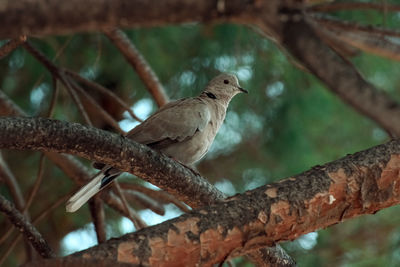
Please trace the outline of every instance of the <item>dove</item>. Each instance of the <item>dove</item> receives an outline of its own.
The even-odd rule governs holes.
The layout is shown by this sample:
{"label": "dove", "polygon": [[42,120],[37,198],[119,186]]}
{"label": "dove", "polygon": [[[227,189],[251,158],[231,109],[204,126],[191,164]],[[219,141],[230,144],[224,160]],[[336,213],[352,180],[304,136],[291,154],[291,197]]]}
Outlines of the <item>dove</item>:
{"label": "dove", "polygon": [[[237,77],[235,75],[223,73],[217,76],[211,80],[199,96],[190,98],[185,98],[171,102],[165,105],[144,121],[126,134],[126,137],[145,145],[166,155],[186,166],[191,165],[200,160],[208,151],[219,129],[225,118],[227,108],[232,98],[239,93],[248,93],[248,91],[240,87]],[[71,197],[68,201],[66,207],[67,212],[75,212],[93,196],[104,188],[122,173],[121,171],[108,165],[103,165],[100,172],[94,176],[92,180]]]}

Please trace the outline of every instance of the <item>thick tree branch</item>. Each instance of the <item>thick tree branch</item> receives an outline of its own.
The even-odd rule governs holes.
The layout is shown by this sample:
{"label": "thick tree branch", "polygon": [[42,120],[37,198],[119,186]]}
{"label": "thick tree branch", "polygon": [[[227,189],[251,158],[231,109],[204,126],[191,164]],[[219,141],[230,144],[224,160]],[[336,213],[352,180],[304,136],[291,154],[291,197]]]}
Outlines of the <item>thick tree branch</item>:
{"label": "thick tree branch", "polygon": [[388,132],[400,137],[400,124],[397,119],[400,117],[400,105],[383,91],[378,89],[364,79],[358,71],[350,64],[327,46],[323,44],[309,24],[304,19],[297,21],[290,20],[285,23],[283,34],[283,44],[299,61],[328,86],[328,88],[338,95],[357,110],[372,119]]}
{"label": "thick tree branch", "polygon": [[0,122],[0,148],[20,149],[25,150],[29,149],[42,151],[74,154],[85,158],[114,166],[124,171],[130,172],[158,186],[193,207],[197,207],[215,202],[219,199],[223,198],[223,194],[201,177],[196,175],[189,169],[170,158],[155,151],[144,145],[139,144],[123,136],[114,134],[91,127],[75,123],[71,123],[41,118],[17,118],[1,117]]}
{"label": "thick tree branch", "polygon": [[[50,152],[45,152],[46,156],[57,166],[69,177],[76,183],[79,185],[82,185],[88,181],[91,177],[91,175],[86,167],[72,156],[68,155]],[[17,106],[0,90],[0,116],[16,115],[25,116],[27,115]],[[125,210],[121,202],[114,197],[109,194],[101,194],[106,203],[113,208],[123,215],[128,216],[125,212]]]}
{"label": "thick tree branch", "polygon": [[[29,35],[37,35],[60,34],[81,31],[91,31],[112,26],[125,27],[137,24],[152,26],[168,23],[180,22],[178,23],[200,20],[204,18],[217,15],[217,10],[216,1],[194,1],[172,0],[159,2],[147,1],[101,0],[103,1],[94,0],[84,1],[73,0],[66,4],[60,5],[58,1],[35,1],[27,0],[19,1],[7,0],[2,4],[3,8],[0,11],[0,25],[4,25],[0,33],[0,38],[11,37],[16,37],[20,32]],[[20,10],[29,10],[31,15],[28,21]],[[177,6],[181,7],[173,13],[165,12]],[[193,11],[196,10],[197,15],[193,18]]]}
{"label": "thick tree branch", "polygon": [[74,254],[69,258],[80,257],[87,259],[106,259],[146,266],[150,265],[165,266],[169,264],[191,266],[199,262],[203,266],[210,266],[224,259],[241,255],[253,249],[287,240],[292,240],[304,234],[365,214],[372,214],[381,209],[400,203],[400,185],[399,181],[400,165],[400,140],[395,140],[354,154],[321,166],[317,166],[296,176],[237,195],[217,204],[202,208],[155,226],[146,228],[139,231]]}
{"label": "thick tree branch", "polygon": [[388,11],[393,12],[400,11],[400,7],[399,5],[395,5],[389,4],[385,2],[379,3],[374,3],[352,2],[334,2],[332,3],[326,3],[315,5],[312,6],[308,8],[308,10],[318,12],[331,12],[347,10],[375,10],[380,12],[384,12]]}
{"label": "thick tree branch", "polygon": [[33,246],[42,257],[46,258],[50,258],[56,256],[52,250],[47,243],[36,229],[26,218],[26,217],[17,210],[14,205],[1,195],[0,196],[0,210],[7,215],[9,219],[20,231],[24,233]]}
{"label": "thick tree branch", "polygon": [[84,267],[132,267],[132,264],[126,263],[116,263],[115,261],[111,260],[103,259],[99,260],[95,259],[75,258],[74,259],[66,258],[57,258],[51,261],[37,261],[29,262],[23,265],[23,267],[56,267],[54,266],[61,267],[77,267],[75,266]]}
{"label": "thick tree branch", "polygon": [[[146,146],[136,143],[122,136],[119,136],[93,128],[81,125],[40,118],[0,118],[0,148],[29,149],[47,151],[72,153],[93,160],[112,165],[125,171],[130,171],[176,196],[193,207],[206,205],[222,200],[224,195],[203,179],[173,160],[152,150]],[[293,262],[289,257],[282,260],[274,259],[281,265],[291,266]],[[280,248],[272,248],[265,252],[273,254],[275,250],[280,250]],[[21,138],[10,138],[15,135],[17,130]],[[30,137],[24,136],[29,134]]]}
{"label": "thick tree branch", "polygon": [[[83,2],[79,0],[71,0],[60,5],[59,0],[3,0],[0,10],[0,38],[10,38],[25,34],[30,36],[41,35],[54,35],[88,31],[98,31],[113,27],[145,27],[179,23],[198,22],[236,21],[243,23],[252,23],[263,19],[268,21],[270,27],[277,22],[277,10],[283,4],[281,0],[259,1],[233,0],[227,1],[205,0],[201,1],[185,0],[146,1],[140,0],[88,0]],[[20,11],[23,10],[29,11],[29,20],[26,13]],[[288,5],[296,1],[285,1]],[[225,5],[218,5],[219,1]]]}

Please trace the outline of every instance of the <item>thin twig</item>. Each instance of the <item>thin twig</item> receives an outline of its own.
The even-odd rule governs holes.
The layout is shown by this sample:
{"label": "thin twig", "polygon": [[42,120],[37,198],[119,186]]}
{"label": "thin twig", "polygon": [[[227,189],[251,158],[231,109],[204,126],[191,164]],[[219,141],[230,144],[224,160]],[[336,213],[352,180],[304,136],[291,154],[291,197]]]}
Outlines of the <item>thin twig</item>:
{"label": "thin twig", "polygon": [[[319,20],[315,20],[312,18],[308,19],[309,23],[316,29],[318,29],[317,32],[322,32],[322,33],[335,39],[364,51],[388,58],[388,59],[400,61],[400,45],[388,39],[383,36],[381,36],[382,32],[377,32],[372,30],[369,32],[364,29],[366,31],[360,31],[344,30],[340,28],[332,27],[333,24],[321,24]],[[400,32],[398,32],[398,33],[400,37]]]}
{"label": "thin twig", "polygon": [[[4,261],[6,260],[9,255],[13,250],[15,246],[21,239],[21,235],[17,235],[13,240],[11,244],[9,244],[7,249],[1,257],[0,260],[0,266],[3,266]],[[10,234],[13,233],[15,233],[15,228],[13,228],[12,232],[10,229]]]}
{"label": "thin twig", "polygon": [[[46,156],[56,165],[70,178],[77,184],[82,185],[86,183],[92,177],[86,167],[70,155],[62,155],[57,153],[51,152],[45,152]],[[26,113],[23,111],[14,103],[0,90],[0,115],[4,116],[8,116],[12,115],[17,116],[26,116]],[[118,197],[114,195],[111,191],[106,191],[105,194],[102,194],[102,197],[108,205],[117,211],[124,216],[129,217],[129,215],[126,211]]]}
{"label": "thin twig", "polygon": [[32,55],[41,63],[52,73],[56,75],[58,75],[58,69],[50,60],[46,58],[46,56],[34,47],[33,47],[29,41],[26,41],[22,46]]}
{"label": "thin twig", "polygon": [[126,35],[125,33],[118,29],[110,29],[104,31],[104,33],[120,51],[135,70],[138,74],[140,78],[147,88],[155,100],[159,107],[164,105],[168,102],[168,98],[163,87],[152,69],[148,63],[145,59]]}
{"label": "thin twig", "polygon": [[[22,211],[25,205],[25,201],[22,192],[18,183],[15,177],[7,165],[3,158],[1,154],[0,155],[0,176],[7,185],[10,191],[14,201],[16,204],[18,210]],[[0,239],[0,245],[2,245],[8,238],[11,234],[14,228],[11,224],[8,229],[6,229]],[[25,217],[26,215],[29,220],[29,216],[27,212],[25,212]]]}
{"label": "thin twig", "polygon": [[2,46],[0,48],[0,60],[14,50],[23,43],[26,42],[27,38],[25,35],[20,36],[20,37],[13,39],[10,40]]}
{"label": "thin twig", "polygon": [[137,203],[143,207],[149,209],[155,213],[162,216],[165,214],[165,209],[162,203],[161,203],[157,200],[150,197],[142,193],[136,191],[130,190],[123,190],[125,198],[131,202]]}
{"label": "thin twig", "polygon": [[311,23],[316,33],[322,41],[332,48],[339,54],[344,58],[352,57],[356,55],[357,55],[360,50],[346,43],[341,40],[334,34],[330,31],[325,28],[326,27],[321,27],[317,24]]}
{"label": "thin twig", "polygon": [[388,4],[386,0],[381,0],[382,2],[383,9],[382,12],[383,26],[386,27],[387,25],[387,14],[389,10],[388,9]]}
{"label": "thin twig", "polygon": [[83,84],[88,87],[92,89],[102,93],[106,95],[117,102],[121,107],[129,113],[132,118],[140,122],[142,122],[143,121],[139,118],[137,116],[127,104],[118,96],[108,89],[102,86],[101,85],[91,81],[74,72],[70,70],[64,69],[65,74],[66,74],[78,82]]}
{"label": "thin twig", "polygon": [[314,14],[310,14],[306,17],[310,17],[318,23],[326,27],[331,28],[338,30],[350,31],[355,32],[364,32],[368,33],[373,34],[380,37],[387,36],[400,37],[400,31],[396,30],[388,29],[380,27],[377,27],[370,25],[367,26],[352,22],[340,20],[336,19],[336,18]]}
{"label": "thin twig", "polygon": [[35,48],[34,48],[28,41],[24,47],[50,71],[53,75],[53,76],[60,80],[67,90],[75,103],[78,109],[82,115],[85,121],[88,125],[92,125],[92,122],[82,103],[82,102],[77,93],[78,91],[93,105],[98,109],[103,118],[122,134],[125,132],[120,128],[118,123],[107,113],[105,112],[95,100],[85,93],[86,92],[71,80],[69,80],[69,77],[64,74],[64,72],[49,60],[39,51]]}
{"label": "thin twig", "polygon": [[126,189],[131,190],[143,193],[151,197],[151,198],[159,200],[167,203],[171,203],[178,207],[181,210],[186,213],[190,211],[190,210],[184,203],[180,201],[172,195],[164,191],[160,190],[155,190],[145,187],[141,185],[129,183],[120,183],[120,185],[123,189],[128,190]]}
{"label": "thin twig", "polygon": [[23,44],[24,48],[30,53],[41,63],[57,78],[61,81],[71,96],[76,105],[78,109],[82,115],[85,121],[88,125],[92,125],[91,121],[88,115],[83,107],[81,102],[79,98],[66,77],[65,78],[62,72],[61,73],[59,68],[48,59],[47,59],[45,55],[35,48],[28,41]]}
{"label": "thin twig", "polygon": [[102,243],[106,241],[106,232],[105,215],[104,211],[103,202],[99,197],[100,196],[94,196],[89,202],[89,208],[92,218],[95,229],[96,234],[98,243]]}
{"label": "thin twig", "polygon": [[382,4],[374,3],[352,2],[333,2],[331,3],[325,3],[311,6],[307,8],[307,11],[320,12],[331,12],[347,10],[370,10],[383,11],[386,9],[391,12],[396,12],[400,11],[400,6],[398,5]]}
{"label": "thin twig", "polygon": [[52,76],[52,85],[53,91],[50,103],[49,109],[48,109],[46,117],[52,117],[54,112],[57,99],[59,90],[58,86],[57,79],[53,74]]}
{"label": "thin twig", "polygon": [[1,153],[0,154],[0,177],[5,183],[9,189],[12,197],[17,206],[18,210],[22,210],[25,205],[25,201],[20,187],[15,177],[9,168],[3,157]]}
{"label": "thin twig", "polygon": [[[30,215],[26,210],[22,211],[25,205],[25,201],[21,190],[18,183],[10,169],[8,167],[6,163],[3,159],[0,152],[0,178],[2,178],[7,185],[16,204],[17,209],[23,213],[27,220],[30,220]],[[0,245],[4,243],[11,235],[15,231],[12,231],[16,228],[11,225],[6,225],[7,228],[4,233],[0,239]],[[26,253],[28,257],[32,255],[32,247],[30,246],[29,241],[25,238],[26,244],[25,242]],[[0,265],[1,267],[1,262]]]}
{"label": "thin twig", "polygon": [[121,129],[117,121],[106,111],[84,90],[76,83],[72,80],[69,80],[69,84],[71,85],[73,89],[83,96],[86,99],[90,105],[94,106],[99,113],[100,116],[108,123],[121,134],[124,135],[127,133]]}
{"label": "thin twig", "polygon": [[9,201],[0,194],[0,210],[7,215],[9,219],[20,231],[24,233],[33,246],[42,257],[47,258],[55,257],[55,254],[41,235],[37,230],[26,218],[26,217],[15,208],[14,204]]}
{"label": "thin twig", "polygon": [[[32,224],[35,225],[41,221],[51,212],[56,208],[65,202],[71,195],[69,192],[67,195],[65,195],[55,202],[50,205],[50,206],[45,208],[33,221]],[[4,261],[9,255],[10,254],[21,239],[22,235],[17,235],[14,239],[12,243],[8,246],[8,248],[5,253],[4,253],[0,259],[0,267]],[[14,228],[9,231],[10,235],[16,232],[16,228]]]}
{"label": "thin twig", "polygon": [[0,116],[26,116],[26,113],[15,104],[11,99],[7,97],[1,89],[0,91]]}
{"label": "thin twig", "polygon": [[120,198],[125,209],[127,214],[129,214],[129,217],[128,217],[133,223],[136,229],[138,230],[147,226],[146,224],[134,210],[131,209],[117,181],[116,180],[113,184],[113,189],[115,189],[115,191]]}
{"label": "thin twig", "polygon": [[39,162],[39,166],[37,176],[33,187],[26,202],[26,204],[23,210],[23,213],[27,211],[31,205],[37,193],[43,179],[44,167],[44,162],[45,158],[43,153],[41,153]]}
{"label": "thin twig", "polygon": [[[57,51],[55,56],[52,59],[52,61],[54,61],[58,59],[60,55],[64,52],[65,48],[68,46],[71,41],[73,37],[73,35],[69,37],[64,43]],[[32,87],[32,88],[36,88],[42,81],[44,76],[44,73],[42,73],[38,79],[36,81]]]}
{"label": "thin twig", "polygon": [[91,126],[93,125],[90,118],[83,105],[77,93],[70,82],[64,75],[60,73],[60,80],[64,85],[67,90],[71,96],[77,107],[84,119],[86,123],[87,124]]}
{"label": "thin twig", "polygon": [[56,201],[44,209],[33,219],[33,224],[35,224],[35,225],[40,222],[51,212],[62,204],[66,202],[65,201],[71,197],[71,193],[69,193],[61,197]]}

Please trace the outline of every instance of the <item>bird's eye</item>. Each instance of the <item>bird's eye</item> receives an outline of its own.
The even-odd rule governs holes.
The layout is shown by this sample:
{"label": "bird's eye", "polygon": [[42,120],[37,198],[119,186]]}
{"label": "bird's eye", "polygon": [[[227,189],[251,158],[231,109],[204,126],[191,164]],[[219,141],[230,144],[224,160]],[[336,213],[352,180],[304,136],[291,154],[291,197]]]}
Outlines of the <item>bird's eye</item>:
{"label": "bird's eye", "polygon": [[229,84],[229,81],[228,80],[224,80],[224,84]]}

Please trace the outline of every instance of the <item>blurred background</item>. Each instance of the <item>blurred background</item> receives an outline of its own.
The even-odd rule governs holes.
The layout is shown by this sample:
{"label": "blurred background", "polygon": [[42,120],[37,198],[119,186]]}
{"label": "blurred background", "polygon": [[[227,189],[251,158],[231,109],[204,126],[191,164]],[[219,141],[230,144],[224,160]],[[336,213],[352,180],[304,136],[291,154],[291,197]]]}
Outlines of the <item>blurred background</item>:
{"label": "blurred background", "polygon": [[[325,88],[315,77],[297,68],[291,59],[273,43],[249,27],[227,24],[215,25],[187,24],[185,25],[124,31],[153,69],[171,99],[198,95],[209,80],[220,72],[231,72],[237,75],[242,85],[250,94],[235,97],[230,106],[224,123],[209,153],[197,166],[198,171],[219,189],[230,195],[238,193],[300,173],[310,168],[387,141],[389,136],[373,122],[355,111]],[[400,207],[391,207],[373,215],[363,216],[301,237],[294,241],[281,244],[301,266],[400,266]],[[111,42],[102,34],[93,33],[30,39],[32,45],[42,52],[58,66],[72,70],[104,86],[125,100],[139,118],[144,119],[157,110],[157,105],[135,72]],[[51,76],[41,63],[20,47],[0,61],[0,89],[30,116],[44,116],[49,106],[53,90]],[[66,214],[63,203],[36,225],[45,238],[62,256],[98,244],[87,205],[73,214]],[[397,62],[359,52],[350,59],[366,79],[399,101],[400,68]],[[78,188],[67,176],[49,161],[45,160],[43,182],[29,211],[34,218],[45,207]],[[36,152],[5,151],[2,155],[26,196],[31,189],[37,176],[40,154]],[[337,18],[365,23],[384,24],[389,28],[396,28],[400,23],[400,15],[395,13],[385,14],[373,11],[333,12]],[[60,87],[53,118],[84,123],[81,115],[65,88]],[[136,230],[131,222],[106,206],[107,238],[115,237]],[[110,102],[103,94],[91,94],[100,105],[117,119],[122,129],[128,131],[138,123],[119,107]],[[165,216],[160,216],[136,203],[131,203],[145,222],[151,225],[179,215],[181,211],[172,204],[165,205]],[[25,258],[24,242],[22,238],[5,260],[3,266],[13,266],[23,263]],[[18,234],[14,233],[0,244],[0,257],[4,256]],[[129,174],[124,174],[121,180],[154,187]],[[1,236],[10,229],[7,219],[0,215]],[[237,266],[252,266],[245,259],[239,258],[234,260]],[[9,190],[0,183],[0,193],[11,199]],[[97,127],[112,130],[110,126],[101,121],[93,121]],[[91,162],[79,158],[89,168]]]}

